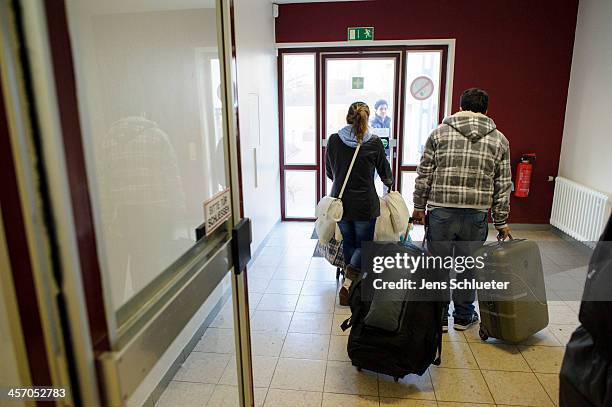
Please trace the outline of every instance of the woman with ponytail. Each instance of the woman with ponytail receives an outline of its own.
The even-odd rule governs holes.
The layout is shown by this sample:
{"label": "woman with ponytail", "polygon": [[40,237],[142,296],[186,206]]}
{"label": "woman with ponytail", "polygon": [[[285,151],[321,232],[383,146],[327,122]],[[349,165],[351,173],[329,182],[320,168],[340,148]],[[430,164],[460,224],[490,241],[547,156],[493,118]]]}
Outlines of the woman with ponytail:
{"label": "woman with ponytail", "polygon": [[370,110],[366,103],[356,102],[350,106],[346,117],[347,125],[328,138],[326,154],[326,174],[333,182],[331,196],[338,197],[357,147],[360,146],[342,196],[343,210],[343,218],[338,224],[343,237],[343,246],[344,258],[347,265],[345,271],[345,282],[339,293],[340,305],[348,305],[348,289],[352,281],[359,278],[361,263],[361,242],[373,240],[376,219],[380,214],[379,198],[375,188],[374,180],[376,170],[383,183],[388,187],[392,187],[393,179],[391,169],[385,155],[385,150],[381,140],[370,132],[369,123]]}

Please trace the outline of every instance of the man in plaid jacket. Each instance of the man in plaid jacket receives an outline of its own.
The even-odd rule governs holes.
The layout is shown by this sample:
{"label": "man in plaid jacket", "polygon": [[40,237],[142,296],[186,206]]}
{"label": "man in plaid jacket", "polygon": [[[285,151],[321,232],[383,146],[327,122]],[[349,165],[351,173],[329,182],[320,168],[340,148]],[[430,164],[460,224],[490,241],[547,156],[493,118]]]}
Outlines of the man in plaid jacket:
{"label": "man in plaid jacket", "polygon": [[[417,171],[418,175],[415,182],[413,218],[417,224],[425,223],[425,209],[428,211],[427,221],[428,225],[427,237],[432,253],[437,256],[460,255],[469,255],[486,240],[488,232],[487,215],[489,208],[500,240],[505,240],[509,234],[507,223],[511,185],[511,176],[509,142],[496,127],[492,119],[486,116],[488,105],[488,94],[480,89],[472,88],[464,91],[461,97],[461,110],[443,121],[429,136]],[[453,317],[455,330],[464,330],[478,321],[478,316],[474,309],[475,289],[453,290],[452,296],[454,305]],[[466,270],[456,278],[471,281],[474,270]],[[445,316],[444,330],[448,330],[448,316]]]}

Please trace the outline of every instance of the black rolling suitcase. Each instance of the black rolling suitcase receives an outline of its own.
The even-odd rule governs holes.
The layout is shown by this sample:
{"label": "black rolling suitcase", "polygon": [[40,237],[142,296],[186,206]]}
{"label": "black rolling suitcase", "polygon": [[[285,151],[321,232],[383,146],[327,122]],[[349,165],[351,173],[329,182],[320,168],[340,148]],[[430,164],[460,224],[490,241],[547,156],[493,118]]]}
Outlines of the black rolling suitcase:
{"label": "black rolling suitcase", "polygon": [[[442,319],[447,298],[437,302],[435,297],[420,301],[414,298],[411,293],[398,291],[396,301],[378,301],[376,295],[369,301],[364,293],[374,274],[369,271],[363,279],[358,281],[351,286],[349,299],[352,315],[341,326],[344,331],[351,327],[347,348],[352,363],[358,370],[365,369],[392,376],[396,381],[408,374],[422,375],[431,364],[439,365],[442,345]],[[418,247],[411,244],[387,243],[381,245],[388,254],[396,252],[407,252],[411,255],[420,256],[424,252]],[[438,272],[435,277],[429,276],[430,279],[446,278],[445,273]],[[411,276],[419,280],[423,275],[417,272]],[[448,290],[443,290],[445,297]]]}
{"label": "black rolling suitcase", "polygon": [[482,256],[486,259],[484,269],[476,271],[477,278],[481,281],[497,281],[510,283],[507,290],[478,290],[478,295],[481,323],[479,332],[481,339],[486,340],[491,337],[512,343],[521,342],[546,327],[549,321],[545,286],[540,251],[537,243],[523,239],[512,239],[508,241],[485,244],[474,253],[474,257]]}

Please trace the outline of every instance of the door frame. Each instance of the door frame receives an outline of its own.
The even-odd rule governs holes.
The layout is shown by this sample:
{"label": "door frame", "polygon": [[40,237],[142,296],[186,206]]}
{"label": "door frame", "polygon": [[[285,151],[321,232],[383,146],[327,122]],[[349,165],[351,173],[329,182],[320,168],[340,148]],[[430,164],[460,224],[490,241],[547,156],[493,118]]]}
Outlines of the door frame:
{"label": "door frame", "polygon": [[[316,204],[321,199],[326,187],[324,165],[325,155],[322,141],[326,132],[324,115],[325,93],[325,60],[339,56],[349,58],[361,55],[388,54],[399,54],[399,71],[396,64],[397,97],[394,111],[398,119],[394,131],[396,143],[396,156],[393,164],[395,177],[394,184],[395,189],[401,192],[402,186],[402,172],[415,171],[417,165],[403,165],[403,148],[404,116],[406,92],[406,75],[405,62],[407,51],[441,51],[439,107],[439,122],[452,111],[452,95],[454,71],[455,39],[409,40],[373,41],[367,45],[357,42],[282,43],[276,43],[277,53],[279,125],[279,152],[281,191],[281,220],[286,221],[312,221],[316,218],[287,217],[285,209],[286,202],[285,189],[286,181],[285,170],[307,170],[316,171]],[[292,54],[313,54],[315,58],[315,109],[316,165],[299,165],[285,164],[284,155],[284,133],[283,56]]]}

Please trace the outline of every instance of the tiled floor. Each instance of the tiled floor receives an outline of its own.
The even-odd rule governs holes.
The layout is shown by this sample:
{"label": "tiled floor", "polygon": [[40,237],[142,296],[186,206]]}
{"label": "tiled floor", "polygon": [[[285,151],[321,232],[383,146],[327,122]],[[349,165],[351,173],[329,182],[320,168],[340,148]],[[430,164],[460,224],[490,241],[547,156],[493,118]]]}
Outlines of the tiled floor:
{"label": "tiled floor", "polygon": [[[510,345],[494,340],[485,343],[480,340],[476,326],[462,333],[451,330],[444,337],[442,366],[431,368],[422,376],[409,375],[396,384],[391,377],[368,372],[357,372],[346,355],[347,332],[342,332],[338,326],[350,313],[349,308],[337,306],[335,270],[321,258],[312,258],[315,241],[310,239],[313,227],[312,223],[282,223],[274,229],[264,248],[248,271],[249,277],[252,341],[256,406],[280,406],[492,406],[496,405],[547,406],[557,405],[558,381],[557,376],[567,340],[577,325],[577,293],[582,287],[583,270],[577,267],[586,261],[587,257],[579,252],[568,252],[554,233],[538,231],[514,231],[515,238],[524,237],[542,242],[542,253],[549,292],[550,325],[523,344]],[[231,302],[228,302],[214,321],[158,402],[157,406],[237,406],[236,374],[232,325]],[[412,234],[415,239],[422,237],[422,231],[416,230]]]}

